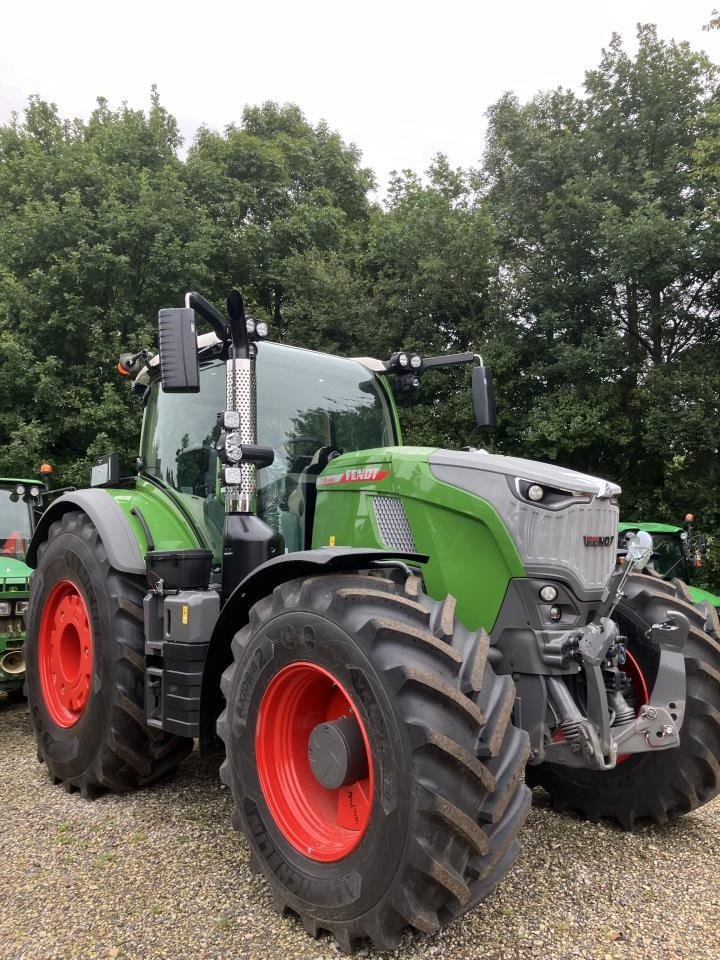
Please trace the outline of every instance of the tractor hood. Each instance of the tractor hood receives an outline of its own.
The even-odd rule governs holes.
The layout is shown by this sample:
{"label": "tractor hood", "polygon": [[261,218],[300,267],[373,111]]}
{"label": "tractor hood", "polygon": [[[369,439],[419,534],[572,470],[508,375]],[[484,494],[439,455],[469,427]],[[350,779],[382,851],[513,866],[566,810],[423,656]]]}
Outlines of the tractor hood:
{"label": "tractor hood", "polygon": [[[457,451],[416,447],[392,447],[348,453],[331,460],[317,480],[318,503],[313,534],[313,544],[356,544],[361,530],[370,545],[377,529],[381,544],[389,548],[416,549],[432,557],[437,530],[456,544],[453,548],[466,567],[473,549],[485,555],[499,544],[509,576],[556,576],[572,583],[577,596],[593,598],[604,589],[616,564],[619,485],[595,477],[545,463],[476,451]],[[492,622],[492,613],[488,611],[485,620]]]}
{"label": "tractor hood", "polygon": [[442,483],[461,489],[491,503],[502,519],[516,546],[528,575],[555,575],[572,580],[577,595],[603,589],[616,564],[618,509],[616,498],[622,489],[616,484],[569,469],[535,461],[477,451],[462,452],[438,450],[429,455],[428,464],[431,474]]}
{"label": "tractor hood", "polygon": [[32,571],[22,560],[14,557],[0,555],[0,591],[9,586],[25,588]]}
{"label": "tractor hood", "polygon": [[460,451],[438,450],[429,457],[432,472],[436,473],[435,467],[444,467],[465,470],[480,470],[486,473],[500,474],[513,479],[523,480],[558,489],[576,495],[588,495],[602,499],[615,497],[621,493],[620,486],[602,479],[565,468],[537,461],[488,453],[482,450],[464,452]]}

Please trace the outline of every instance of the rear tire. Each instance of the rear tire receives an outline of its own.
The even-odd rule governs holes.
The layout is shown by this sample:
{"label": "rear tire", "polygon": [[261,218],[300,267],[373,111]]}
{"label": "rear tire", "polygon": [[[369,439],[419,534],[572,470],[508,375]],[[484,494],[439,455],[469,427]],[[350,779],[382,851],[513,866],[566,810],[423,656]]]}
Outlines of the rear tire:
{"label": "rear tire", "polygon": [[720,643],[704,630],[704,617],[698,607],[675,597],[672,585],[648,575],[637,574],[630,577],[625,588],[625,597],[619,604],[614,615],[621,632],[628,638],[628,648],[638,663],[651,692],[658,668],[659,652],[647,635],[652,624],[666,620],[668,610],[677,610],[688,618],[690,629],[684,653],[687,683],[687,701],[679,748],[632,755],[609,771],[593,771],[546,764],[528,768],[527,779],[531,786],[540,785],[549,793],[555,807],[561,811],[573,811],[590,820],[613,819],[626,829],[631,829],[637,820],[649,819],[659,823],[691,811],[713,799],[720,791]]}
{"label": "rear tire", "polygon": [[[247,834],[253,860],[270,880],[277,909],[297,913],[309,935],[330,931],[347,953],[367,938],[380,950],[397,947],[407,926],[430,934],[476,905],[498,885],[519,852],[518,835],[529,810],[529,793],[522,780],[529,747],[525,734],[510,723],[515,688],[510,677],[496,675],[487,660],[488,638],[484,632],[470,632],[454,621],[454,599],[438,604],[423,595],[414,576],[403,585],[386,576],[339,574],[286,582],[252,608],[249,625],[236,635],[232,644],[234,660],[221,679],[227,707],[218,720],[218,732],[227,747],[221,775],[235,798],[233,824]],[[325,694],[331,700],[341,694],[347,702],[341,716],[355,715],[366,738],[374,784],[367,807],[359,803],[358,833],[324,859],[310,848],[303,851],[285,817],[276,818],[277,804],[267,789],[268,772],[264,739],[268,704],[273,704],[273,735],[278,735],[288,718],[275,694],[283,677],[302,676],[302,670],[329,676],[338,689]],[[311,782],[306,826],[308,834],[317,837],[315,810],[334,810],[335,797],[318,794],[317,782]],[[301,784],[313,777],[303,746],[306,735],[291,758]],[[306,727],[327,719],[323,697],[318,695],[319,711]],[[288,806],[292,828],[302,802]],[[286,775],[276,747],[274,757],[282,778]],[[329,823],[328,843],[336,827]]]}
{"label": "rear tire", "polygon": [[[111,567],[102,541],[92,521],[81,511],[70,511],[50,527],[47,541],[40,546],[37,568],[33,578],[27,618],[26,661],[26,687],[32,723],[36,733],[39,759],[45,762],[52,780],[89,798],[105,790],[123,792],[144,786],[171,772],[192,749],[193,739],[175,737],[146,727],[144,711],[144,637],[143,600],[146,589],[143,578],[122,573]],[[59,610],[56,623],[48,621],[57,597],[63,594],[77,609],[81,635],[86,646],[86,690],[78,679],[76,701],[56,691],[57,644],[62,644],[64,612]],[[53,659],[48,659],[47,649],[53,650]]]}

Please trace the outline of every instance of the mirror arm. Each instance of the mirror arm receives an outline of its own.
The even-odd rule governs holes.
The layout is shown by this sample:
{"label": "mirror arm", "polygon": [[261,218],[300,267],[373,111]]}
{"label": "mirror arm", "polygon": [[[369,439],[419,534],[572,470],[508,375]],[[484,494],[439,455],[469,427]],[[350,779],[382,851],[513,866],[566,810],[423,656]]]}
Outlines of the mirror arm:
{"label": "mirror arm", "polygon": [[186,307],[192,309],[212,326],[219,340],[223,342],[227,340],[228,336],[227,325],[225,320],[221,313],[208,301],[197,292],[191,291],[186,294],[185,301]]}
{"label": "mirror arm", "polygon": [[473,353],[459,353],[457,354],[448,354],[425,358],[423,358],[422,369],[423,372],[429,369],[444,366],[453,366],[471,363],[476,359],[477,355]]}

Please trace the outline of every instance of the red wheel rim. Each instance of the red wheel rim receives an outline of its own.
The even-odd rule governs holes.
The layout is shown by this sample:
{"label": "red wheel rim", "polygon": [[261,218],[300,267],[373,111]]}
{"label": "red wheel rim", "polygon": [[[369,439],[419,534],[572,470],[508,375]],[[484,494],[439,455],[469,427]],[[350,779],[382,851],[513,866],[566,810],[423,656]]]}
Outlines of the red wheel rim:
{"label": "red wheel rim", "polygon": [[46,601],[41,618],[39,634],[39,671],[42,694],[46,708],[53,722],[63,728],[70,728],[79,720],[89,700],[93,671],[93,646],[89,612],[86,601],[74,583],[64,579],[53,587]]}
{"label": "red wheel rim", "polygon": [[[649,692],[643,672],[639,664],[632,654],[626,650],[626,660],[622,668],[623,672],[627,675],[630,681],[636,706],[636,717],[642,707],[649,701]],[[565,734],[559,726],[552,735],[553,742],[561,742],[565,740]],[[632,754],[618,754],[616,763],[621,763],[628,759]]]}
{"label": "red wheel rim", "polygon": [[626,661],[622,668],[623,672],[627,675],[630,681],[636,705],[636,715],[638,714],[641,707],[649,702],[649,690],[642,670],[638,662],[630,652],[626,650]]}
{"label": "red wheel rim", "polygon": [[[642,670],[639,664],[629,650],[626,650],[626,660],[622,667],[623,672],[628,676],[631,684],[635,704],[636,716],[638,716],[641,707],[649,702],[649,693],[646,681]],[[617,759],[618,764],[625,762],[633,754],[618,754]]]}
{"label": "red wheel rim", "polygon": [[[350,854],[360,843],[370,822],[374,787],[374,777],[370,745],[364,724],[348,692],[329,671],[313,663],[299,662],[285,667],[270,682],[261,701],[255,741],[256,760],[260,785],[270,812],[286,840],[305,857],[320,862],[334,862]],[[335,720],[342,717],[354,717],[359,726],[366,753],[368,776],[356,782],[330,790],[320,784],[313,774],[308,756],[309,735],[317,724]]]}

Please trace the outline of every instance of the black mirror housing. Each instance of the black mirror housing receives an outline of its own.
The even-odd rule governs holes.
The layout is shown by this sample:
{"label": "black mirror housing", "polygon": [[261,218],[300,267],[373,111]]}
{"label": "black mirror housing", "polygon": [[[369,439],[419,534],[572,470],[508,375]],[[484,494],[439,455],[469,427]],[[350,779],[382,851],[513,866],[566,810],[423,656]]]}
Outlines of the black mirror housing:
{"label": "black mirror housing", "polygon": [[186,308],[170,308],[160,310],[158,316],[158,335],[162,388],[165,393],[199,393],[199,369],[197,353],[196,326],[194,309]]}
{"label": "black mirror housing", "polygon": [[496,410],[495,395],[492,375],[489,369],[481,365],[473,367],[472,374],[472,391],[473,407],[477,426],[483,429],[492,429],[496,427]]}

